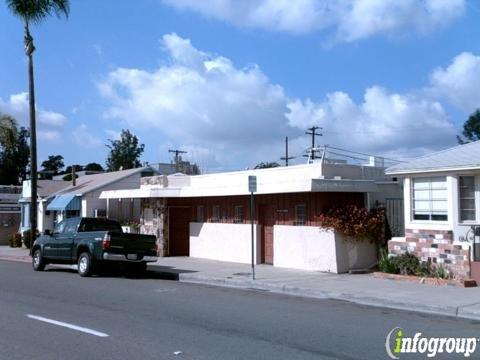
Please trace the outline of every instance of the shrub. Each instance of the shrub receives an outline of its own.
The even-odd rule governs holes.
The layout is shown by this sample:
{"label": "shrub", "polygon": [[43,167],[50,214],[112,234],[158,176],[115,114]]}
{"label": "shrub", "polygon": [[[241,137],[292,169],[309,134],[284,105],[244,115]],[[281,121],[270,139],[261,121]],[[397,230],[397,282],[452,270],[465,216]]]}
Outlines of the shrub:
{"label": "shrub", "polygon": [[16,233],[12,234],[9,240],[9,246],[13,248],[22,246],[22,237],[20,233]]}
{"label": "shrub", "polygon": [[388,254],[388,248],[382,248],[380,252],[380,258],[378,264],[379,270],[386,273],[398,274],[400,271],[393,257],[389,257]]}
{"label": "shrub", "polygon": [[[28,230],[24,232],[23,233],[22,238],[23,244],[24,244],[26,248],[30,249],[35,239],[32,239],[31,232],[32,231]],[[36,233],[37,237],[38,235],[38,230]]]}
{"label": "shrub", "polygon": [[432,275],[433,270],[432,269],[431,264],[428,260],[428,262],[420,262],[417,274],[415,275],[426,277],[431,277]]}
{"label": "shrub", "polygon": [[432,275],[437,278],[444,279],[448,279],[450,278],[450,274],[447,268],[446,268],[442,266],[439,266],[434,270]]}
{"label": "shrub", "polygon": [[415,275],[419,274],[420,270],[420,262],[418,258],[414,255],[407,252],[407,253],[395,257],[391,260],[395,263],[399,270],[399,273],[403,275]]}
{"label": "shrub", "polygon": [[323,227],[330,228],[347,237],[354,240],[368,240],[380,243],[384,240],[385,218],[385,209],[380,207],[369,210],[365,208],[361,208],[354,205],[350,205],[343,208],[334,208],[319,216],[319,221]]}

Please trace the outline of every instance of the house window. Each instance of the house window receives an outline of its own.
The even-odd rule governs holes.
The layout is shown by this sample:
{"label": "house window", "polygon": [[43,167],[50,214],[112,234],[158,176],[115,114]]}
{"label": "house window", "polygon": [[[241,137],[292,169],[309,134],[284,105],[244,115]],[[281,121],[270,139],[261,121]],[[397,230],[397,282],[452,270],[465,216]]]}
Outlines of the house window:
{"label": "house window", "polygon": [[244,221],[244,215],[243,206],[239,205],[241,206],[235,206],[235,212],[234,223],[243,223]]}
{"label": "house window", "polygon": [[220,218],[220,206],[218,205],[214,205],[212,209],[212,214],[211,221],[214,222],[219,222]]}
{"label": "house window", "polygon": [[459,211],[460,221],[476,221],[475,190],[475,176],[459,176]]}
{"label": "house window", "polygon": [[204,222],[204,206],[197,206],[197,222]]}
{"label": "house window", "polygon": [[298,204],[296,205],[295,206],[295,225],[305,225],[307,220],[306,205],[304,204]]}
{"label": "house window", "polygon": [[448,212],[447,189],[446,177],[432,177],[430,178],[417,178],[413,179],[412,203],[413,205],[413,219],[416,220],[439,221],[444,221],[448,220]]}

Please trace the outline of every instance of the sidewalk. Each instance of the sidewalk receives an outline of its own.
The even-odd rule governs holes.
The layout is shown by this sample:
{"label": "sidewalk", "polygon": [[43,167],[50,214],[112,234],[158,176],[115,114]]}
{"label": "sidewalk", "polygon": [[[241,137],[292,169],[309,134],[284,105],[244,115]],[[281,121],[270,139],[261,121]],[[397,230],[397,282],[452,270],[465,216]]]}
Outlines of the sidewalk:
{"label": "sidewalk", "polygon": [[[251,269],[249,265],[183,257],[172,257],[170,258],[161,258],[155,263],[149,265],[149,269],[161,274],[164,278],[177,280],[181,282],[259,290],[304,297],[340,300],[366,305],[398,309],[480,320],[480,288],[464,288],[452,286],[436,286],[374,278],[372,274],[352,275],[345,274],[339,275],[335,274],[278,268],[267,265],[256,265],[256,280],[251,280]],[[0,260],[8,260],[30,262],[27,249],[13,249],[6,246],[0,246]]]}

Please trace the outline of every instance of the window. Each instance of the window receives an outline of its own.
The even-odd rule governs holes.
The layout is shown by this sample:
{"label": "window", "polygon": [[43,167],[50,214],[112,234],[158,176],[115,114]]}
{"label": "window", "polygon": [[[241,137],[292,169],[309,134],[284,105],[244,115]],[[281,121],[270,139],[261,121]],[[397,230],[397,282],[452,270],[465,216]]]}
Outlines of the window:
{"label": "window", "polygon": [[204,222],[204,206],[197,206],[197,217],[196,221],[199,222]]}
{"label": "window", "polygon": [[444,221],[448,220],[448,212],[447,189],[446,177],[434,177],[430,178],[419,178],[413,179],[413,189],[412,193],[413,217],[414,220]]}
{"label": "window", "polygon": [[63,232],[66,233],[75,233],[77,229],[78,223],[78,219],[69,219],[65,221],[65,226]]}
{"label": "window", "polygon": [[305,225],[306,223],[307,218],[306,209],[306,205],[304,204],[298,204],[296,205],[295,206],[295,225]]}
{"label": "window", "polygon": [[243,206],[239,205],[241,206],[235,206],[235,210],[234,223],[243,223],[244,221],[244,217]]}
{"label": "window", "polygon": [[476,221],[475,191],[475,176],[459,176],[459,216],[460,221]]}
{"label": "window", "polygon": [[64,228],[65,228],[66,221],[62,221],[56,225],[54,230],[54,234],[60,234],[64,232]]}
{"label": "window", "polygon": [[220,206],[218,205],[214,205],[212,209],[212,214],[211,221],[214,222],[219,222],[220,218]]}

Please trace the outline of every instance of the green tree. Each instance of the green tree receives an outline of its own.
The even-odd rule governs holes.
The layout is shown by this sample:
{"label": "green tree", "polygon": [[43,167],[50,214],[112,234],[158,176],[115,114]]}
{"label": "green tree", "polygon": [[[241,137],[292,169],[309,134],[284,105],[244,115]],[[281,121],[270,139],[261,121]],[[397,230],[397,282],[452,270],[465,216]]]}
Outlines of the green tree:
{"label": "green tree", "polygon": [[47,160],[43,161],[41,165],[42,167],[42,171],[48,173],[49,177],[51,177],[51,175],[55,175],[59,174],[64,167],[64,160],[63,156],[59,155],[50,155]]}
{"label": "green tree", "polygon": [[63,173],[66,174],[71,174],[72,172],[72,168],[75,168],[75,172],[78,172],[84,170],[83,166],[79,165],[68,165]]}
{"label": "green tree", "polygon": [[480,109],[477,109],[474,113],[469,116],[468,120],[464,123],[463,128],[462,134],[464,139],[457,135],[457,139],[460,144],[463,144],[471,142],[480,140]]}
{"label": "green tree", "polygon": [[[24,37],[25,53],[28,59],[29,98],[30,137],[30,157],[31,199],[37,199],[37,158],[36,135],[35,102],[33,60],[33,55],[35,48],[32,36],[30,32],[30,25],[37,24],[54,14],[59,17],[63,15],[68,18],[70,6],[69,0],[6,0],[7,5],[13,14],[21,19],[24,25]],[[30,224],[32,229],[37,229],[37,202],[32,200],[30,215]]]}
{"label": "green tree", "polygon": [[122,130],[120,137],[120,140],[107,140],[111,143],[107,146],[110,150],[106,165],[109,171],[115,171],[136,168],[141,166],[140,158],[144,151],[144,144],[139,144],[138,138],[128,130]]}
{"label": "green tree", "polygon": [[26,179],[28,163],[29,163],[29,150],[28,141],[29,135],[28,130],[23,127],[18,128],[15,119],[10,116],[0,114],[0,184],[5,185],[17,185]]}
{"label": "green tree", "polygon": [[91,163],[87,163],[89,164],[85,165],[84,170],[89,171],[96,171],[100,172],[105,170],[103,168],[100,164],[93,162]]}
{"label": "green tree", "polygon": [[261,169],[270,168],[279,167],[280,165],[278,163],[274,162],[262,162],[258,164],[253,168],[256,169]]}

